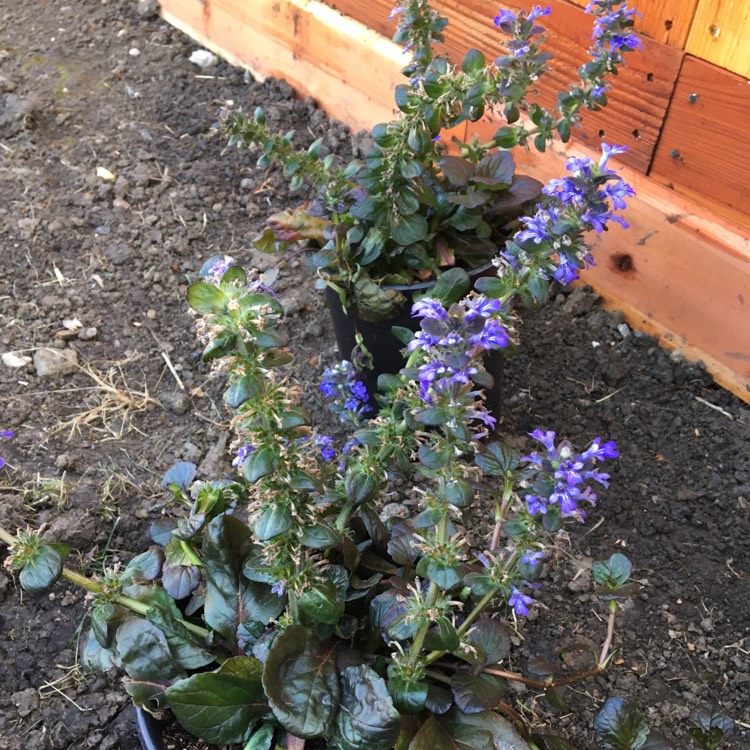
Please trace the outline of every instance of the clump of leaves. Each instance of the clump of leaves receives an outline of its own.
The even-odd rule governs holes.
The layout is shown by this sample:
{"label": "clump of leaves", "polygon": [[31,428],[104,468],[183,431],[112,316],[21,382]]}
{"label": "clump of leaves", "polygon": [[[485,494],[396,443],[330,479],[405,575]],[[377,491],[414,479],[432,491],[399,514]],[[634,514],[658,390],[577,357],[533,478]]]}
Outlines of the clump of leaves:
{"label": "clump of leaves", "polygon": [[595,718],[594,725],[597,737],[606,750],[674,750],[674,746],[667,741],[661,734],[650,729],[644,715],[633,703],[618,697],[611,697],[605,702]]}
{"label": "clump of leaves", "polygon": [[734,731],[734,722],[722,712],[718,706],[710,704],[694,708],[689,715],[689,719],[693,725],[689,730],[691,735],[703,750],[716,750],[726,737]]}
{"label": "clump of leaves", "polygon": [[[305,150],[293,147],[294,134],[270,132],[262,107],[249,116],[241,111],[224,114],[222,125],[231,143],[256,150],[259,167],[281,166],[293,192],[307,185],[313,195],[300,207],[274,215],[254,247],[262,252],[285,252],[293,242],[303,242],[312,248],[311,259],[321,288],[328,285],[341,295],[343,306],[355,305],[363,320],[392,320],[407,302],[399,286],[434,279],[452,269],[468,270],[484,266],[500,252],[522,257],[529,268],[513,281],[525,298],[538,302],[553,257],[562,255],[569,276],[584,266],[590,249],[582,240],[580,229],[602,231],[606,223],[596,219],[602,201],[584,200],[586,216],[576,219],[554,210],[552,234],[544,242],[524,236],[519,227],[549,217],[547,206],[556,203],[544,197],[541,182],[516,173],[511,149],[534,147],[543,152],[555,136],[567,143],[584,110],[598,110],[607,104],[608,74],[616,74],[626,52],[641,44],[632,32],[634,11],[622,0],[593,0],[586,10],[594,15],[594,33],[589,62],[579,68],[580,79],[559,95],[557,107],[547,110],[534,100],[536,88],[552,56],[542,51],[544,31],[538,20],[550,11],[537,6],[525,12],[501,11],[494,21],[506,50],[493,61],[471,48],[457,65],[433,51],[433,45],[442,42],[448,20],[432,9],[429,0],[407,0],[393,12],[399,17],[395,40],[411,51],[411,62],[403,69],[408,81],[395,87],[396,120],[375,124],[370,133],[375,144],[363,160],[339,166],[331,154],[323,155],[322,138]],[[443,137],[462,123],[479,121],[490,110],[506,121],[489,141],[451,139],[452,154]],[[619,186],[604,201],[633,194]],[[512,276],[517,270],[513,262],[506,272]],[[528,120],[521,122],[521,111],[528,112]],[[580,183],[573,188],[580,199]]]}

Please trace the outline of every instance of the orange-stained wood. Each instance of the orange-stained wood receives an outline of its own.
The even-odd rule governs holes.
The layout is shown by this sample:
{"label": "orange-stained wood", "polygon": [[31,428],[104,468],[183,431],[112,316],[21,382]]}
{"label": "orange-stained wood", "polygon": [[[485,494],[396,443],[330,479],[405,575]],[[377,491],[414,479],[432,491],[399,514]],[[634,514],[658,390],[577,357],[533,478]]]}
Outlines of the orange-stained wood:
{"label": "orange-stained wood", "polygon": [[[665,43],[683,50],[687,41],[698,0],[635,0],[628,5],[639,10],[640,16],[635,18],[635,29],[657,41]],[[583,7],[588,6],[589,0],[569,0],[577,5]]]}
{"label": "orange-stained wood", "polygon": [[246,65],[257,77],[285,78],[301,95],[309,95],[321,104],[328,114],[355,129],[370,128],[374,122],[392,118],[394,108],[392,91],[396,84],[402,82],[397,62],[399,51],[393,44],[324,4],[307,0],[160,0],[163,15],[166,20],[192,36],[205,46],[236,64]]}
{"label": "orange-stained wood", "polygon": [[750,135],[750,87],[746,79],[691,56],[686,56],[652,167],[651,176],[679,192],[694,197],[735,222],[750,228],[750,202],[748,198],[748,181],[750,173],[750,151],[747,146]]}
{"label": "orange-stained wood", "polygon": [[[595,253],[599,265],[584,276],[613,306],[623,309],[632,324],[657,334],[669,346],[677,346],[695,359],[702,359],[720,383],[750,402],[750,327],[747,323],[750,300],[750,237],[712,219],[705,209],[628,167],[622,167],[622,175],[639,193],[630,203],[626,215],[632,226],[627,232],[616,227],[598,239]],[[208,0],[208,12],[201,0],[162,0],[166,17],[204,43],[236,60],[242,59],[255,70],[284,77],[303,91],[318,97],[321,104],[354,127],[384,119],[392,100],[392,83],[398,79],[402,59],[397,48],[378,35],[331,12],[315,0]],[[595,154],[578,145],[564,149],[561,145],[544,154],[518,153],[522,171],[544,181],[563,173],[566,154]],[[481,122],[474,127],[482,136],[494,131],[499,123]]]}
{"label": "orange-stained wood", "polygon": [[[582,127],[574,132],[575,139],[595,149],[602,139],[631,147],[623,162],[643,172],[648,170],[683,55],[681,51],[645,38],[643,51],[627,54],[627,64],[616,78],[611,79],[614,85],[608,106],[600,112],[584,112]],[[543,4],[552,6],[552,13],[539,21],[549,31],[545,49],[553,54],[552,70],[540,80],[538,101],[548,107],[554,107],[558,92],[567,88],[571,82],[577,80],[577,69],[587,58],[593,20],[579,8],[561,0],[547,0]],[[494,28],[493,19],[499,7],[516,10],[532,8],[539,0],[436,0],[435,7],[451,21],[446,33],[445,50],[454,62],[459,62],[467,50],[473,46],[483,51],[490,61],[502,52],[499,43],[503,36]],[[330,0],[330,4],[381,33],[391,37],[395,28],[395,20],[387,20],[393,0]]]}
{"label": "orange-stained wood", "polygon": [[750,77],[750,2],[746,0],[699,0],[698,6],[685,50],[689,53],[746,77]]}

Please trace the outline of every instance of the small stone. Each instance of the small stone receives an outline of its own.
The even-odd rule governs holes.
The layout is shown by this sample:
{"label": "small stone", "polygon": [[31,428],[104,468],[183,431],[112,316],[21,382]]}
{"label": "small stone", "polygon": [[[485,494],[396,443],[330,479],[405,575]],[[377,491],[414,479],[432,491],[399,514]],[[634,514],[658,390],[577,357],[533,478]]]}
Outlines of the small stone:
{"label": "small stone", "polygon": [[78,335],[79,340],[85,341],[89,341],[94,339],[98,336],[98,331],[96,327],[89,327],[82,330]]}
{"label": "small stone", "polygon": [[159,11],[159,5],[157,0],[138,0],[136,12],[140,18],[147,19],[156,16]]}
{"label": "small stone", "polygon": [[104,250],[104,256],[115,265],[121,265],[128,261],[133,256],[133,248],[123,242],[109,244]]}
{"label": "small stone", "polygon": [[16,708],[19,717],[24,718],[28,716],[39,708],[39,696],[37,691],[33,688],[30,688],[11,694],[11,701]]}
{"label": "small stone", "polygon": [[79,461],[78,457],[71,453],[61,453],[56,459],[55,464],[56,468],[62,472],[65,471],[78,471],[79,465]]}
{"label": "small stone", "polygon": [[2,362],[5,366],[13,368],[20,368],[25,367],[32,362],[32,358],[27,355],[23,355],[13,352],[6,352],[2,354]]}
{"label": "small stone", "polygon": [[194,463],[196,463],[202,458],[202,452],[200,448],[191,442],[186,442],[183,446],[182,454],[183,460]]}
{"label": "small stone", "polygon": [[622,323],[617,326],[617,329],[623,339],[628,339],[631,335],[631,329],[626,323]]}
{"label": "small stone", "polygon": [[173,413],[179,415],[186,413],[190,405],[190,399],[187,393],[180,391],[166,391],[158,396],[158,400],[164,408]]}
{"label": "small stone", "polygon": [[153,309],[149,309],[146,314],[149,319],[154,319],[158,316],[157,315],[156,311]]}
{"label": "small stone", "polygon": [[214,66],[219,62],[218,57],[208,50],[200,49],[192,52],[188,60],[202,69],[206,69]]}
{"label": "small stone", "polygon": [[78,352],[72,349],[65,349],[59,350],[45,347],[35,350],[33,357],[33,363],[38,377],[57,377],[74,373],[78,370],[79,366],[78,361]]}
{"label": "small stone", "polygon": [[590,311],[601,297],[588,286],[576,287],[569,296],[563,306],[563,310],[567,313],[574,315],[582,315]]}
{"label": "small stone", "polygon": [[141,55],[140,49],[134,47],[129,50],[128,54],[132,57],[137,57]]}

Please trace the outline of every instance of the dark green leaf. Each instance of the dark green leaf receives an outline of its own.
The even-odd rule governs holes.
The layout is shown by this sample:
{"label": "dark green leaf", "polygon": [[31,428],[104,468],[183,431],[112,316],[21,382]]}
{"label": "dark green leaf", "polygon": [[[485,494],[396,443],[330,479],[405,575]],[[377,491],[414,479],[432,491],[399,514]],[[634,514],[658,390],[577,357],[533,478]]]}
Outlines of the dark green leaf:
{"label": "dark green leaf", "polygon": [[506,659],[510,651],[511,644],[510,639],[510,633],[507,627],[496,619],[481,619],[469,631],[467,635],[467,641],[478,649],[483,656],[481,660],[470,661],[470,663],[479,664],[486,666],[494,665]]}
{"label": "dark green leaf", "polygon": [[148,619],[160,629],[166,638],[170,651],[181,666],[187,670],[196,670],[214,662],[215,656],[202,644],[197,636],[190,631],[180,619],[176,619],[157,606],[153,606],[148,613]]}
{"label": "dark green leaf", "polygon": [[516,128],[504,126],[495,133],[494,140],[495,144],[500,148],[509,149],[518,144],[519,140],[519,132]]}
{"label": "dark green leaf", "polygon": [[365,473],[361,468],[353,468],[347,472],[345,479],[345,488],[347,499],[355,505],[357,505],[367,502],[375,497],[380,488],[378,481],[372,475]]}
{"label": "dark green leaf", "polygon": [[390,676],[388,683],[388,690],[393,700],[393,703],[398,711],[408,715],[421,713],[425,708],[427,697],[428,687],[427,683],[415,680],[407,680],[399,676]]}
{"label": "dark green leaf", "polygon": [[305,525],[302,530],[301,540],[303,544],[314,549],[325,549],[337,546],[341,541],[341,534],[335,530],[332,526],[323,522],[320,522],[312,526]]}
{"label": "dark green leaf", "polygon": [[435,285],[429,292],[429,296],[440,300],[446,308],[458,301],[464,296],[471,286],[471,283],[467,274],[462,268],[453,268],[442,273]]}
{"label": "dark green leaf", "polygon": [[288,506],[279,504],[268,508],[264,511],[256,521],[254,527],[256,535],[260,541],[266,541],[287,532],[292,527],[293,521],[291,510]]}
{"label": "dark green leaf", "polygon": [[170,708],[181,725],[192,734],[211,744],[246,743],[253,725],[269,713],[261,682],[262,664],[252,657],[242,656],[228,659],[216,671],[194,675],[169,687],[166,692]]}
{"label": "dark green leaf", "polygon": [[123,572],[123,577],[127,580],[143,580],[150,581],[156,579],[161,571],[165,556],[163,550],[159,548],[152,548],[138,555],[130,561]]}
{"label": "dark green leaf", "polygon": [[267,655],[263,673],[263,686],[274,714],[284,728],[296,737],[305,739],[329,735],[340,700],[341,690],[335,663],[335,646],[323,643],[313,633],[298,625],[292,625],[276,638]]}
{"label": "dark green leaf", "polygon": [[428,688],[428,692],[426,702],[426,706],[427,710],[434,714],[440,715],[444,714],[450,709],[453,704],[452,694],[445,688],[430,684]]}
{"label": "dark green leaf", "polygon": [[649,729],[644,715],[635,705],[618,697],[612,697],[607,700],[595,717],[594,726],[597,736],[607,750],[639,750],[645,742]]}
{"label": "dark green leaf", "polygon": [[395,338],[399,341],[404,345],[408,345],[415,337],[414,331],[410,329],[400,326],[392,326],[391,331]]}
{"label": "dark green leaf", "polygon": [[178,462],[171,467],[165,474],[161,483],[161,488],[166,488],[173,484],[182,490],[186,492],[196,476],[197,468],[195,464],[190,462]]}
{"label": "dark green leaf", "polygon": [[344,613],[345,607],[344,596],[341,596],[332,582],[325,579],[318,579],[308,588],[302,594],[299,598],[299,605],[302,612],[314,621],[335,625]]}
{"label": "dark green leaf", "polygon": [[224,402],[231,408],[236,409],[246,401],[255,397],[259,392],[261,388],[261,382],[258,376],[251,374],[247,374],[235,380],[224,394]]}
{"label": "dark green leaf", "polygon": [[258,479],[271,473],[278,467],[279,458],[275,451],[270,447],[263,447],[250,453],[245,460],[242,467],[245,478],[251,483],[255,483]]}
{"label": "dark green leaf", "polygon": [[203,350],[202,357],[205,362],[209,362],[213,360],[227,355],[231,353],[235,346],[237,338],[233,332],[228,334],[220,335],[213,339],[212,338]]}
{"label": "dark green leaf", "polygon": [[153,542],[163,547],[167,546],[172,537],[172,533],[179,522],[175,519],[169,518],[159,518],[153,522],[149,528],[149,536]]}
{"label": "dark green leaf", "polygon": [[482,293],[489,298],[500,298],[507,292],[505,285],[501,279],[494,277],[481,277],[475,282],[474,287],[477,291]]}
{"label": "dark green leaf", "polygon": [[440,497],[453,506],[464,509],[470,507],[474,500],[475,494],[474,488],[465,479],[456,479],[448,482],[439,490]]}
{"label": "dark green leaf", "polygon": [[124,685],[126,691],[130,696],[135,706],[139,707],[150,713],[158,718],[162,716],[161,712],[168,707],[165,694],[166,685],[151,682],[141,681],[126,681]]}
{"label": "dark green leaf", "polygon": [[341,673],[341,706],[334,725],[332,738],[335,746],[341,750],[391,750],[399,734],[400,716],[393,704],[384,680],[367,665],[346,667]]}
{"label": "dark green leaf", "polygon": [[189,285],[186,296],[188,304],[194,311],[201,315],[216,314],[222,312],[228,300],[227,295],[218,287],[205,281],[201,281]]}
{"label": "dark green leaf", "polygon": [[114,651],[101,645],[94,634],[93,629],[88,632],[81,655],[81,661],[84,671],[100,671],[105,672],[110,670],[116,663],[116,657]]}
{"label": "dark green leaf", "polygon": [[169,595],[176,600],[180,600],[190,595],[198,586],[201,579],[201,575],[199,567],[195,565],[173,565],[165,563],[162,570],[162,584]]}
{"label": "dark green leaf", "polygon": [[270,750],[276,728],[273,724],[267,723],[262,725],[252,733],[250,740],[242,750]]}
{"label": "dark green leaf", "polygon": [[231,642],[235,640],[237,628],[243,621],[252,620],[267,623],[283,610],[285,599],[271,592],[270,586],[247,580],[241,573],[244,561],[251,551],[252,536],[249,528],[236,517],[223,515],[216,518],[207,526],[202,550],[204,559],[206,583],[204,618],[207,624]]}
{"label": "dark green leaf", "polygon": [[410,743],[408,750],[528,750],[528,746],[519,736],[512,724],[497,713],[491,711],[467,716],[454,708],[443,716],[430,716]]}
{"label": "dark green leaf", "polygon": [[157,626],[145,620],[138,618],[123,622],[118,629],[115,638],[115,652],[122,667],[132,679],[166,684],[185,677],[185,672],[171,653],[165,636]]}
{"label": "dark green leaf", "polygon": [[467,73],[473,73],[481,71],[485,66],[485,57],[483,53],[476,49],[470,49],[463,58],[461,65],[462,70]]}
{"label": "dark green leaf", "polygon": [[463,714],[475,714],[495,709],[505,693],[507,686],[506,681],[501,678],[482,673],[478,675],[467,669],[461,669],[454,673],[451,680],[451,688],[455,704]]}
{"label": "dark green leaf", "polygon": [[25,564],[19,575],[19,581],[23,589],[32,594],[39,594],[48,591],[60,578],[63,568],[63,557],[58,550],[48,544],[41,544]]}
{"label": "dark green leaf", "polygon": [[396,243],[405,246],[420,242],[426,238],[428,231],[428,226],[426,218],[420,214],[413,214],[391,222],[390,230],[391,236]]}

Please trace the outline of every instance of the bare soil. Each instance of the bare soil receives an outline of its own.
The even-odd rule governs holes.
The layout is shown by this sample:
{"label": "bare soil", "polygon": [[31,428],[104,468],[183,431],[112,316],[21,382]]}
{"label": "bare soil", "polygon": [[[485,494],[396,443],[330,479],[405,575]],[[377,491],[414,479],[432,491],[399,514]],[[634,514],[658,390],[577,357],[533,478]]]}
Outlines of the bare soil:
{"label": "bare soil", "polygon": [[[210,130],[222,102],[230,99],[250,109],[261,103],[278,127],[297,130],[303,144],[323,135],[328,149],[347,156],[354,145],[350,134],[280,82],[259,83],[223,63],[203,71],[187,60],[196,45],[160,20],[151,3],[132,0],[17,0],[0,8],[0,229],[0,352],[32,357],[42,349],[78,354],[78,366],[66,375],[42,376],[39,362],[16,368],[0,364],[0,426],[14,429],[17,437],[0,445],[8,464],[0,473],[0,524],[9,529],[47,524],[47,535],[75,546],[74,562],[91,574],[144,549],[162,474],[177,460],[192,460],[206,479],[229,472],[226,413],[220,404],[221,385],[201,362],[183,297],[186,286],[209,256],[226,253],[246,264],[267,267],[271,261],[247,248],[267,214],[290,204],[283,179],[256,171],[250,156],[232,151]],[[583,635],[600,642],[606,628],[587,576],[574,574],[618,550],[630,556],[641,588],[619,620],[616,662],[604,676],[559,692],[565,707],[555,709],[535,690],[520,695],[529,718],[567,732],[580,750],[597,747],[590,724],[597,708],[609,694],[635,700],[678,748],[691,748],[684,717],[699,703],[714,702],[739,723],[725,748],[750,748],[750,595],[749,591],[750,409],[714,383],[700,365],[687,363],[600,308],[592,292],[563,290],[547,309],[524,315],[519,354],[507,362],[502,432],[524,446],[524,434],[540,426],[583,443],[597,435],[616,440],[621,454],[602,502],[549,570],[513,668],[525,670],[529,653],[541,651],[554,660],[565,643]],[[77,664],[80,624],[88,605],[82,593],[64,585],[42,598],[23,595],[12,577],[0,576],[0,750],[88,748],[131,750],[138,747],[129,703],[116,675],[83,675]],[[292,368],[315,412],[321,414],[315,381],[337,357],[324,305],[299,257],[284,267],[279,288],[297,361]],[[189,747],[179,734],[167,746]]]}

